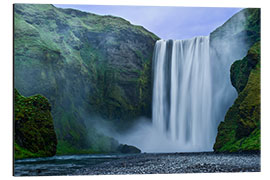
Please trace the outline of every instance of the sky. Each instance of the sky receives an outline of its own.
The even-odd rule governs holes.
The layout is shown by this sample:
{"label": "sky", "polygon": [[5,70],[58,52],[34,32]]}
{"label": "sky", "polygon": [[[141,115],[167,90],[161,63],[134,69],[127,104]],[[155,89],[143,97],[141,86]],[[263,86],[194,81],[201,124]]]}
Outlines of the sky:
{"label": "sky", "polygon": [[211,32],[224,23],[233,15],[241,10],[240,8],[228,8],[186,7],[172,7],[150,6],[126,6],[92,5],[61,5],[53,4],[57,7],[64,8],[70,8],[77,9],[83,11],[101,15],[111,15],[121,17],[127,20],[131,23],[136,25],[140,25],[147,29],[148,31],[152,32],[162,39],[188,39],[197,36],[208,36]]}

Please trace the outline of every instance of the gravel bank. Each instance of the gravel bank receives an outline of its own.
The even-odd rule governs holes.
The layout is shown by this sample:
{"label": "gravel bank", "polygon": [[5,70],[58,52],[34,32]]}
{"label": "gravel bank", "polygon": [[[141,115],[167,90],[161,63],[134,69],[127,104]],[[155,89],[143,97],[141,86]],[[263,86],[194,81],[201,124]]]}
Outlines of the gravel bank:
{"label": "gravel bank", "polygon": [[95,165],[88,168],[81,168],[76,171],[71,175],[102,175],[125,174],[156,174],[179,173],[198,173],[221,172],[260,172],[260,154],[256,153],[234,154],[228,154],[224,153],[220,154],[212,153],[168,153],[166,154],[141,154],[120,158],[116,160]]}

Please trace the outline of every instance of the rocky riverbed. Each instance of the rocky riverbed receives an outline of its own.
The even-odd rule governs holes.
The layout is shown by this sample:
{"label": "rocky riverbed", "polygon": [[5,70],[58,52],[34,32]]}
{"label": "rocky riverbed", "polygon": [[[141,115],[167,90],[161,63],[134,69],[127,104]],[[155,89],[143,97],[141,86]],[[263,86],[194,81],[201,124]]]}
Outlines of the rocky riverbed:
{"label": "rocky riverbed", "polygon": [[124,157],[114,161],[106,162],[87,168],[79,169],[73,173],[76,175],[93,175],[104,174],[108,175],[117,174],[156,174],[179,173],[194,173],[227,172],[260,172],[260,154],[255,153],[235,154],[231,154],[201,153],[169,153],[167,154],[141,154],[133,156]]}
{"label": "rocky riverbed", "polygon": [[130,154],[95,155],[79,155],[57,156],[46,158],[36,158],[32,159],[16,160],[14,166],[14,176],[35,176],[68,175],[106,175],[129,174],[157,174],[180,173],[194,173],[227,172],[260,172],[260,153],[214,153],[210,152],[208,153],[152,153]]}

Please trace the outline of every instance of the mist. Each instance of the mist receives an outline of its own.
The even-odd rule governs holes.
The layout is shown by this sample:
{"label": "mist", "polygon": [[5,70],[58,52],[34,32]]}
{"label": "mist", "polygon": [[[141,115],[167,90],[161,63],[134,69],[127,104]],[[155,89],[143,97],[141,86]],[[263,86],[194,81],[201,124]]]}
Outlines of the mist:
{"label": "mist", "polygon": [[[200,131],[204,132],[199,136],[205,136],[211,132],[211,138],[206,138],[209,145],[209,147],[204,145],[206,143],[196,142],[191,142],[179,143],[179,141],[171,137],[169,131],[162,131],[151,122],[157,121],[154,119],[151,120],[143,117],[136,120],[137,124],[125,134],[119,134],[115,132],[106,130],[107,134],[112,136],[120,142],[120,143],[133,145],[139,148],[144,152],[186,152],[213,151],[212,147],[215,142],[215,138],[217,134],[217,128],[221,121],[223,121],[227,111],[237,97],[237,93],[234,87],[232,86],[230,78],[230,68],[234,61],[238,60],[243,58],[252,44],[246,42],[247,34],[245,30],[246,21],[246,17],[244,13],[239,13],[230,19],[231,23],[225,23],[222,27],[222,31],[218,28],[210,34],[209,51],[210,65],[208,70],[211,75],[208,80],[213,84],[210,85],[208,90],[211,94],[211,98],[209,98],[209,102],[205,101],[203,106],[210,105],[211,111],[210,113],[211,127],[202,122],[197,123],[201,123],[200,127],[205,129],[198,130],[197,128],[196,132]],[[192,111],[189,115],[196,113]],[[183,132],[184,127],[180,127]],[[202,137],[198,139],[204,139]],[[179,122],[179,118],[177,118]]]}
{"label": "mist", "polygon": [[169,134],[163,133],[161,133],[159,129],[154,126],[149,119],[142,117],[138,119],[138,122],[128,133],[124,134],[119,134],[114,137],[120,142],[120,143],[125,144],[133,145],[139,148],[142,152],[153,153],[173,152],[197,152],[201,151],[200,147],[198,147],[194,150],[194,145],[190,144],[183,146],[176,141],[171,139]]}
{"label": "mist", "polygon": [[245,13],[238,13],[231,18],[221,27],[223,28],[218,27],[215,31],[210,34],[210,54],[211,68],[212,74],[211,78],[213,82],[212,87],[213,94],[212,101],[213,107],[212,111],[212,115],[215,120],[214,123],[215,129],[215,134],[217,134],[217,129],[219,124],[223,121],[227,111],[231,107],[238,95],[236,89],[232,85],[230,75],[230,70],[231,66],[236,60],[240,60],[246,55],[248,50],[252,44],[247,41],[247,33],[245,27],[247,22],[247,18]]}

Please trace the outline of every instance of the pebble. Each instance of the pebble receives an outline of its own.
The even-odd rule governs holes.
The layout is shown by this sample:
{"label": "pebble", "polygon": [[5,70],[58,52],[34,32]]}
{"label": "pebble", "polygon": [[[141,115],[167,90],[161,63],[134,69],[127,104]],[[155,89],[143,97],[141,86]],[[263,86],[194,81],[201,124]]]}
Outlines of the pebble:
{"label": "pebble", "polygon": [[105,175],[112,174],[157,174],[180,173],[198,173],[221,172],[260,172],[260,154],[256,153],[252,154],[251,153],[245,154],[235,154],[225,153],[221,154],[211,153],[183,153],[149,154],[145,153],[118,159],[105,163],[97,164],[97,165],[86,168],[79,169],[72,173],[72,175],[94,175],[101,174]]}

